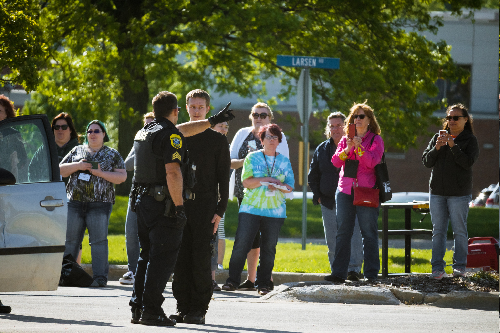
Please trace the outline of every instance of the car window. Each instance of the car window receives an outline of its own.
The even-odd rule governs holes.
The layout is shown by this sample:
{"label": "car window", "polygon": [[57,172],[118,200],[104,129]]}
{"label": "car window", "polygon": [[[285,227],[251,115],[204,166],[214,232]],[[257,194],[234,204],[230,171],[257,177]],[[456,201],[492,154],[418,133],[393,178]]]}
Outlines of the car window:
{"label": "car window", "polygon": [[30,119],[29,121],[19,122],[0,122],[0,168],[4,168],[12,173],[16,179],[16,184],[39,182],[47,182],[51,180],[51,170],[50,157],[43,123],[41,119]]}

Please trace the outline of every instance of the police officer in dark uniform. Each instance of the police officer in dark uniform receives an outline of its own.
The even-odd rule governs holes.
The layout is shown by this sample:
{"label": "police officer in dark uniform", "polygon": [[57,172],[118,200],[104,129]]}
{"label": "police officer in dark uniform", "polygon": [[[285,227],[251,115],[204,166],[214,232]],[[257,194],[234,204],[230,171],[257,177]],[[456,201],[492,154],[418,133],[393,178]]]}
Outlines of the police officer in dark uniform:
{"label": "police officer in dark uniform", "polygon": [[132,311],[132,323],[159,326],[172,326],[177,323],[165,315],[161,306],[164,300],[162,293],[174,268],[179,250],[186,218],[183,202],[183,175],[181,170],[187,155],[183,137],[197,134],[215,124],[233,119],[229,105],[217,114],[207,120],[176,126],[179,109],[176,96],[164,90],[153,98],[154,121],[146,125],[136,135],[134,141],[135,158],[133,188],[131,193],[133,206],[138,216],[138,234],[141,247],[141,252],[137,267],[133,293],[129,304]]}
{"label": "police officer in dark uniform", "polygon": [[[211,129],[207,129],[201,133],[187,138],[186,143],[190,153],[190,158],[196,165],[196,185],[194,186],[195,198],[186,203],[187,224],[184,230],[182,242],[174,272],[174,276],[172,284],[172,292],[177,301],[177,314],[170,317],[178,322],[193,324],[204,324],[206,315],[212,295],[211,259],[212,253],[211,245],[215,246],[215,235],[219,223],[227,207],[229,188],[230,155],[228,142],[225,136]],[[186,105],[191,121],[195,122],[205,118],[210,109],[210,95],[205,91],[198,88],[189,92],[186,96]]]}

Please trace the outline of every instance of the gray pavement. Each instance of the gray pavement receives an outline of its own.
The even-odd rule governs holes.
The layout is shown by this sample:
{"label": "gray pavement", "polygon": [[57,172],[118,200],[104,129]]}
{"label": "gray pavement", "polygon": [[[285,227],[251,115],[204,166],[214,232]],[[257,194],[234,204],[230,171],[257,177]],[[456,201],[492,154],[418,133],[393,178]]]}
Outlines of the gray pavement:
{"label": "gray pavement", "polygon": [[[62,287],[55,291],[35,292],[14,292],[1,294],[2,302],[12,307],[12,314],[0,314],[0,332],[153,332],[179,329],[186,332],[223,332],[268,333],[329,332],[358,332],[411,333],[435,331],[440,332],[495,332],[499,330],[498,312],[474,309],[463,309],[422,305],[388,304],[360,304],[344,302],[335,303],[312,301],[293,301],[271,297],[259,297],[256,292],[223,292],[215,293],[206,317],[206,325],[177,324],[174,328],[151,327],[131,324],[128,302],[132,291],[132,286],[123,286],[112,280],[106,288],[84,288]],[[165,300],[163,307],[167,315],[175,311],[175,300],[172,296],[170,282],[164,292]]]}

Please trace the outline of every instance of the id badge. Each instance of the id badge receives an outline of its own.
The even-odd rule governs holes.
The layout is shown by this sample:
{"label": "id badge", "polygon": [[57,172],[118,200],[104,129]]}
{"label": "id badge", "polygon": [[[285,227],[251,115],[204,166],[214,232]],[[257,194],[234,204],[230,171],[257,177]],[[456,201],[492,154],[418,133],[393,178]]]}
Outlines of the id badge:
{"label": "id badge", "polygon": [[275,190],[271,191],[272,190],[266,190],[265,193],[267,197],[272,197],[276,195],[276,191]]}
{"label": "id badge", "polygon": [[80,173],[78,177],[79,180],[85,181],[89,181],[91,177],[91,175],[86,173]]}

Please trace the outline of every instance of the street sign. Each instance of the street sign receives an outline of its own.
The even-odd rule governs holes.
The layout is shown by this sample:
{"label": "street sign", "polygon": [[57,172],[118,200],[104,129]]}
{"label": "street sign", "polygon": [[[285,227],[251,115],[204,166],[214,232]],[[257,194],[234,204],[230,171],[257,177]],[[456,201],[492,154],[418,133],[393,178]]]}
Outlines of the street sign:
{"label": "street sign", "polygon": [[[301,123],[304,123],[304,114],[307,119],[312,111],[312,82],[309,77],[308,72],[305,76],[306,69],[302,69],[299,79],[297,83],[297,107],[300,117]],[[304,104],[304,97],[306,100],[306,104]],[[304,110],[304,105],[306,105],[306,110]],[[306,89],[305,82],[307,82],[307,87]]]}
{"label": "street sign", "polygon": [[339,69],[340,59],[338,58],[317,57],[303,56],[295,56],[277,55],[277,65],[287,67],[303,67],[314,68],[335,69]]}

